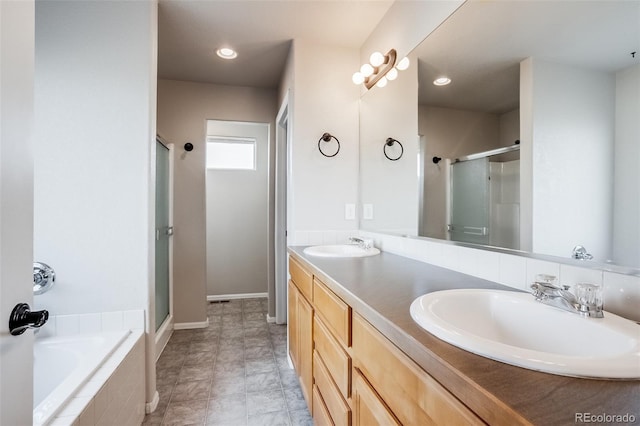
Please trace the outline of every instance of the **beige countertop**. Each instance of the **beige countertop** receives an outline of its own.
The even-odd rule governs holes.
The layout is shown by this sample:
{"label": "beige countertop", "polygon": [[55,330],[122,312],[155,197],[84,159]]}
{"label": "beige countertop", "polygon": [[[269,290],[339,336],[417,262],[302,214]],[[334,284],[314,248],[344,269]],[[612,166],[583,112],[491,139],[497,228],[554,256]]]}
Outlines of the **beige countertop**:
{"label": "beige countertop", "polygon": [[[533,424],[540,425],[559,425],[580,424],[575,418],[582,413],[593,416],[604,415],[612,416],[629,414],[635,416],[635,424],[640,424],[640,381],[613,381],[564,377],[520,368],[482,357],[453,346],[435,337],[417,325],[410,316],[409,306],[418,296],[434,291],[455,288],[485,288],[518,291],[496,283],[384,252],[377,256],[358,258],[324,258],[308,256],[303,253],[304,247],[289,247],[289,253],[307,267],[348,304],[485,421],[493,425]],[[621,424],[613,421],[596,424]]]}

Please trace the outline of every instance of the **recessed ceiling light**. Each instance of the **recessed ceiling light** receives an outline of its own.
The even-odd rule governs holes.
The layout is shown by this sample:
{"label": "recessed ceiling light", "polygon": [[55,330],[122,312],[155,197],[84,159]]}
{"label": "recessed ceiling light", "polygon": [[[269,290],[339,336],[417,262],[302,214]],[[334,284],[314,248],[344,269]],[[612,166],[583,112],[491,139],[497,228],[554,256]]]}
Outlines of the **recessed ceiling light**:
{"label": "recessed ceiling light", "polygon": [[447,77],[443,76],[444,77],[440,77],[433,81],[433,84],[437,86],[442,86],[447,85],[451,83],[451,79]]}
{"label": "recessed ceiling light", "polygon": [[226,47],[217,50],[216,52],[218,56],[224,59],[233,59],[237,57],[238,56],[236,51],[230,48]]}

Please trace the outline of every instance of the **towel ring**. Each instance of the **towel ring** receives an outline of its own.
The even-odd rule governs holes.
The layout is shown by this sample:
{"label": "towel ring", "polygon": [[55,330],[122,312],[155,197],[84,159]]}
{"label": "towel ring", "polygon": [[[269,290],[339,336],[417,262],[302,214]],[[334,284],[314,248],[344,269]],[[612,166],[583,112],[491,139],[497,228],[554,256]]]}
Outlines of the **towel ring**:
{"label": "towel ring", "polygon": [[[338,139],[334,136],[328,133],[324,133],[318,142],[318,148],[322,155],[326,157],[333,157],[337,155],[340,150],[340,143]],[[337,143],[337,149],[335,153],[331,154],[327,154],[323,151],[321,146],[321,142],[330,142],[333,138]]]}
{"label": "towel ring", "polygon": [[[383,147],[383,151],[386,158],[392,161],[395,161],[399,160],[402,156],[404,151],[403,146],[398,140],[391,138],[387,138],[387,139]],[[397,142],[400,146],[401,150],[400,154],[396,157],[395,158],[391,158],[387,153],[387,147],[389,146],[393,146]]]}

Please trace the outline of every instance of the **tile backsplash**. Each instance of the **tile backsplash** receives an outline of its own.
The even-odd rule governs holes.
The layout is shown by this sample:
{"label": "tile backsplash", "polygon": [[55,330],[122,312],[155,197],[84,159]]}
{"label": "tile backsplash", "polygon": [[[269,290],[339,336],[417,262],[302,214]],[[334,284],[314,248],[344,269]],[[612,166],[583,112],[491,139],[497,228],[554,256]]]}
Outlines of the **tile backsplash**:
{"label": "tile backsplash", "polygon": [[514,288],[527,290],[537,274],[548,274],[556,276],[560,284],[572,286],[578,283],[589,283],[603,286],[605,310],[635,321],[640,321],[640,276],[628,275],[597,269],[564,264],[522,256],[476,249],[439,242],[435,240],[410,238],[360,230],[360,235],[374,240],[376,246],[381,250],[496,282]]}

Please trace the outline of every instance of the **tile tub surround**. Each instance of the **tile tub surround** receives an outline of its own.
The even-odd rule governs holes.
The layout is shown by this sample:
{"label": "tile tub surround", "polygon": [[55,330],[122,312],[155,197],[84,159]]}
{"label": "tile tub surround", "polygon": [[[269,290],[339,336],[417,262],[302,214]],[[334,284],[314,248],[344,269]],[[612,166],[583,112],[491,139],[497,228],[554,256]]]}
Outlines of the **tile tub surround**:
{"label": "tile tub surround", "polygon": [[[144,414],[145,406],[145,387],[144,310],[129,310],[86,314],[51,315],[45,325],[37,331],[36,338],[41,337],[69,336],[77,334],[96,333],[123,330],[132,330],[130,334],[103,364],[65,405],[50,423],[52,425],[83,425],[114,424],[118,421],[122,424],[137,424]],[[121,413],[124,417],[118,417]]]}
{"label": "tile tub surround", "polygon": [[142,330],[133,330],[130,334],[99,369],[95,373],[79,390],[49,425],[53,426],[132,425],[140,424],[144,416],[145,406],[145,349],[144,334]]}
{"label": "tile tub surround", "polygon": [[239,425],[284,425],[301,426],[313,424],[302,395],[296,374],[288,365],[286,343],[286,325],[267,324],[265,315],[267,311],[267,298],[254,299],[237,299],[224,303],[209,303],[207,308],[209,321],[207,329],[175,330],[157,364],[157,386],[160,396],[160,402],[156,411],[145,417],[143,425],[185,425],[189,424],[234,426]]}
{"label": "tile tub surround", "polygon": [[[634,321],[640,322],[640,280],[640,276],[627,274],[595,268],[593,263],[567,259],[568,263],[559,263],[549,260],[510,254],[497,251],[480,250],[463,246],[426,238],[408,238],[394,235],[365,231],[360,231],[360,235],[374,240],[374,245],[384,251],[430,264],[495,282],[514,288],[529,291],[529,286],[537,274],[549,274],[557,276],[560,283],[571,286],[580,282],[586,282],[602,286],[604,291],[604,306],[605,310]],[[538,256],[553,259],[548,256]]]}
{"label": "tile tub surround", "polygon": [[509,288],[493,282],[383,251],[380,255],[364,258],[348,258],[336,259],[312,257],[303,253],[304,247],[289,247],[289,254],[298,260],[356,312],[373,325],[396,346],[489,424],[496,425],[532,424],[557,425],[574,424],[578,413],[629,413],[640,419],[640,408],[637,403],[637,397],[640,393],[640,381],[615,381],[571,378],[533,371],[505,364],[464,351],[437,338],[424,330],[414,322],[410,315],[409,307],[418,296],[437,290],[452,288]]}

